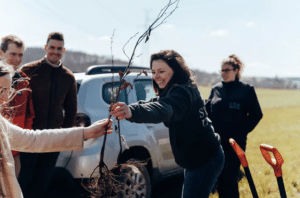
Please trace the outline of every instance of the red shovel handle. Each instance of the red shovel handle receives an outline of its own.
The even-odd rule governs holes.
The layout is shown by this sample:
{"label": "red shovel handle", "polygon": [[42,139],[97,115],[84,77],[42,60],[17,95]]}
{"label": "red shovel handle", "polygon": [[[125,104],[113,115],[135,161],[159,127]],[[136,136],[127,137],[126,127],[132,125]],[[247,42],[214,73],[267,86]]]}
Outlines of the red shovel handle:
{"label": "red shovel handle", "polygon": [[229,141],[231,145],[238,157],[243,167],[243,168],[248,167],[248,163],[244,152],[240,147],[235,141],[234,139],[230,138]]}
{"label": "red shovel handle", "polygon": [[[277,149],[272,147],[272,146],[264,144],[261,144],[260,147],[260,149],[265,160],[273,167],[275,174],[276,177],[281,177],[282,175],[282,171],[281,167],[284,162],[283,158],[282,157]],[[272,152],[275,158],[276,159],[272,158],[269,152]]]}

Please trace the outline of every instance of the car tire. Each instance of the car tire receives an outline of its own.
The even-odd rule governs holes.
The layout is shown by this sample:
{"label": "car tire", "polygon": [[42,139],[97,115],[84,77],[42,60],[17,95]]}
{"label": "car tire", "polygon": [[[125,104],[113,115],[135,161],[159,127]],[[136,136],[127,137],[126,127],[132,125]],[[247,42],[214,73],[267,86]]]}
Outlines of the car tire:
{"label": "car tire", "polygon": [[[122,164],[122,169],[120,177],[120,182],[124,184],[124,189],[121,191],[120,196],[122,198],[151,198],[151,179],[148,171],[145,165],[142,165],[138,160],[134,160],[134,163],[126,164]],[[128,160],[131,161],[133,160]]]}

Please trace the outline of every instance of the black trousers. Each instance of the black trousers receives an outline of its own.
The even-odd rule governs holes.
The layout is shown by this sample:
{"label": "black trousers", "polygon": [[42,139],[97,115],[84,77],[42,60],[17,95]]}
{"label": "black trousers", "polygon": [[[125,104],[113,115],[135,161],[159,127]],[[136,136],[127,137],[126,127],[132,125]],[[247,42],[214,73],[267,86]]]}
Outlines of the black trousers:
{"label": "black trousers", "polygon": [[56,162],[60,152],[54,152],[52,153],[20,153],[21,169],[18,179],[21,189],[25,198],[42,198],[46,197],[47,191],[51,181],[53,175]]}
{"label": "black trousers", "polygon": [[[229,143],[224,143],[222,144],[225,155],[225,162],[224,167],[218,179],[217,184],[218,188],[217,189],[219,194],[219,198],[239,198],[238,180],[238,176],[241,164],[238,157]],[[241,142],[237,142],[241,148],[245,151],[246,145],[246,141],[239,141]]]}

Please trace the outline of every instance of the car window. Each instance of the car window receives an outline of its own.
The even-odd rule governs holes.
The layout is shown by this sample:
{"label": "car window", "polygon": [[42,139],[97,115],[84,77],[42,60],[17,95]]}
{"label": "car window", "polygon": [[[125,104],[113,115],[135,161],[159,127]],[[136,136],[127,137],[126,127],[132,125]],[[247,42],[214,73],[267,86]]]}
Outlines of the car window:
{"label": "car window", "polygon": [[152,80],[147,80],[139,79],[134,81],[135,91],[136,89],[137,100],[144,100],[146,101],[152,98],[156,97],[155,93],[152,86]]}
{"label": "car window", "polygon": [[[112,100],[115,100],[116,98],[116,93],[118,88],[120,84],[119,82],[115,82],[113,83],[107,83],[103,85],[102,98],[103,96],[104,101],[108,104],[110,104]],[[120,92],[119,97],[119,101],[128,104],[127,93],[126,94],[126,89],[122,89]]]}

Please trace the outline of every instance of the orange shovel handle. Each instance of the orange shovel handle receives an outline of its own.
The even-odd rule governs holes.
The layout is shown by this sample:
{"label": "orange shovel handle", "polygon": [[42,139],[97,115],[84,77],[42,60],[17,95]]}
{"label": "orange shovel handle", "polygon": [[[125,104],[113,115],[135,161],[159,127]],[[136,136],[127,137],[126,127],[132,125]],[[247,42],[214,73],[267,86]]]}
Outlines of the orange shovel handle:
{"label": "orange shovel handle", "polygon": [[[260,147],[260,149],[265,160],[273,167],[275,174],[276,177],[281,177],[282,175],[282,171],[281,167],[284,162],[283,158],[282,157],[277,149],[269,145],[263,144],[261,144]],[[275,158],[276,159],[272,158],[269,152],[272,152]]]}
{"label": "orange shovel handle", "polygon": [[248,167],[248,163],[244,152],[240,147],[235,141],[234,139],[230,138],[229,141],[231,145],[238,157],[243,167],[243,168]]}

